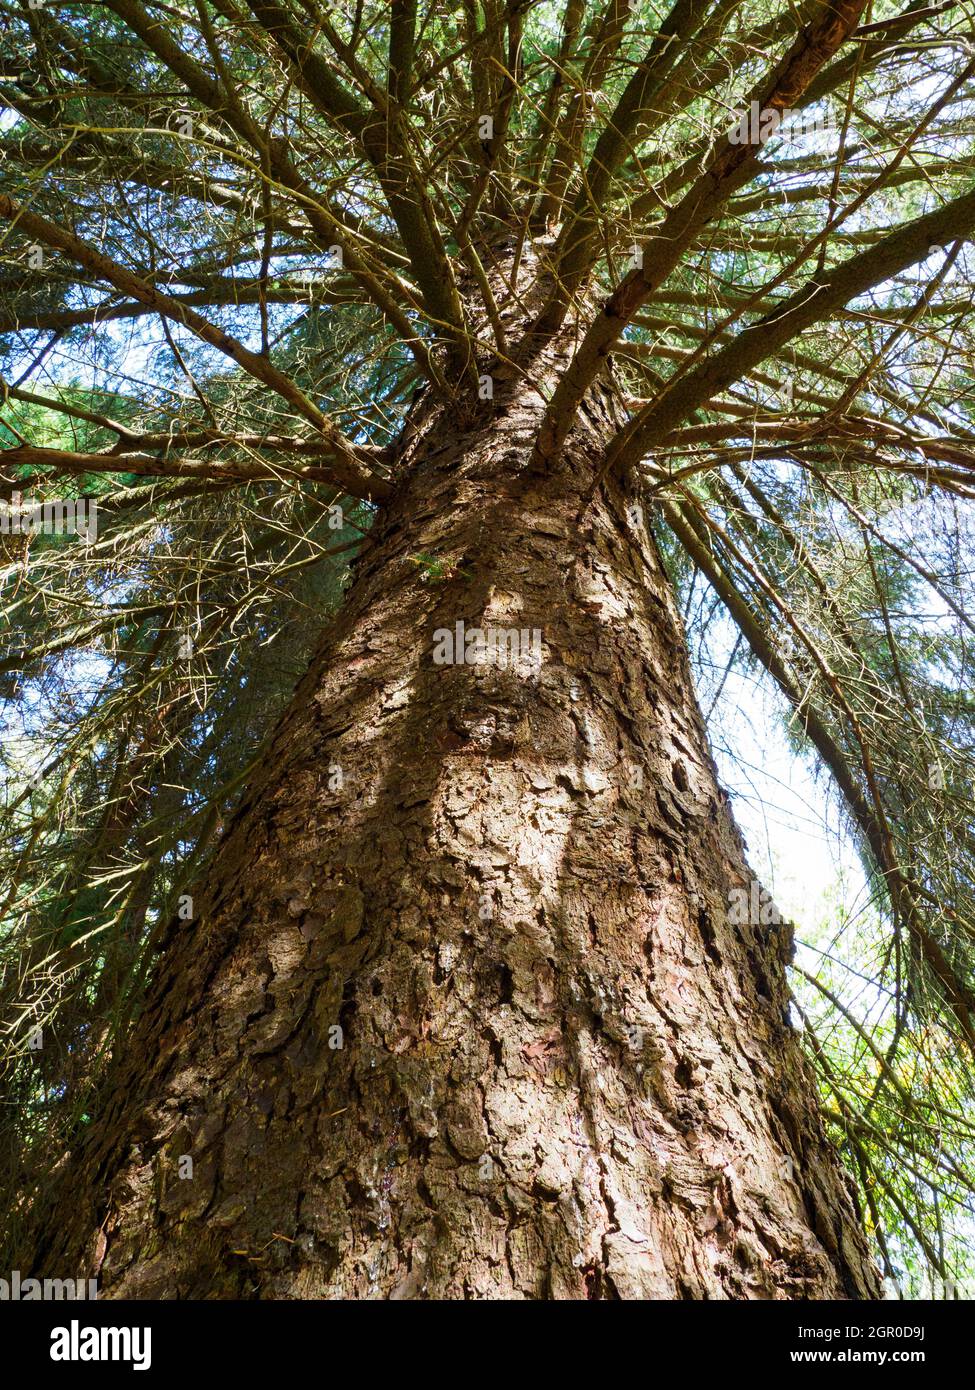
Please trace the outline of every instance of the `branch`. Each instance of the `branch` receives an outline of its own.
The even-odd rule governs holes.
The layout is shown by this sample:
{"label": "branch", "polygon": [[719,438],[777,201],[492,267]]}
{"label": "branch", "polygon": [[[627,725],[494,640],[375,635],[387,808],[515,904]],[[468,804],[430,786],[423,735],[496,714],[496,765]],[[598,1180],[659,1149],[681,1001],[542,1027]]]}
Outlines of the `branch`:
{"label": "branch", "polygon": [[[603,367],[609,350],[646,299],[658,289],[710,221],[714,219],[734,192],[755,175],[761,144],[732,143],[730,131],[722,140],[711,163],[680,202],[669,212],[649,242],[642,249],[642,262],[616,288],[578,348],[551,401],[540,428],[535,451],[535,465],[541,469],[552,460],[574,424],[576,412],[586,392]],[[864,7],[865,0],[842,0],[825,6],[818,19],[803,32],[777,69],[755,94],[761,111],[780,113],[795,106],[814,77],[852,31]],[[561,320],[561,310],[555,297],[542,312],[530,332],[550,335]]]}
{"label": "branch", "polygon": [[106,281],[124,294],[167,318],[184,325],[203,341],[234,360],[244,371],[280,396],[318,430],[331,452],[335,478],[352,496],[389,496],[389,487],[364,469],[353,445],[289,378],[283,374],[265,357],[252,353],[237,340],[205,319],[190,307],[157,289],[61,227],[15,203],[5,195],[0,195],[0,219],[16,223],[30,236],[63,253],[97,277]]}
{"label": "branch", "polygon": [[845,261],[802,288],[761,319],[745,328],[736,339],[684,376],[641,411],[619,437],[608,455],[609,464],[641,458],[652,445],[664,439],[696,410],[809,327],[824,320],[845,304],[929,257],[932,247],[960,238],[970,239],[975,223],[975,190],[895,231],[873,247]]}
{"label": "branch", "polygon": [[141,476],[160,477],[172,476],[222,482],[251,482],[273,480],[289,477],[336,487],[348,495],[363,499],[382,500],[391,495],[392,489],[385,481],[378,479],[365,490],[353,491],[338,469],[312,464],[298,468],[279,462],[255,463],[239,459],[203,460],[181,457],[172,459],[162,447],[158,453],[136,452],[80,452],[26,445],[0,450],[0,467],[44,467],[72,475],[95,473],[127,473]]}
{"label": "branch", "polygon": [[703,540],[691,516],[677,503],[661,502],[666,520],[747,638],[751,650],[798,713],[805,732],[834,777],[884,879],[896,914],[908,929],[941,986],[969,1046],[975,1051],[975,998],[966,984],[958,979],[941,948],[920,919],[917,908],[884,819],[881,807],[873,808],[851,772],[848,762],[820,717],[794,687],[784,663],[750,607],[736,586],[725,574],[717,558]]}

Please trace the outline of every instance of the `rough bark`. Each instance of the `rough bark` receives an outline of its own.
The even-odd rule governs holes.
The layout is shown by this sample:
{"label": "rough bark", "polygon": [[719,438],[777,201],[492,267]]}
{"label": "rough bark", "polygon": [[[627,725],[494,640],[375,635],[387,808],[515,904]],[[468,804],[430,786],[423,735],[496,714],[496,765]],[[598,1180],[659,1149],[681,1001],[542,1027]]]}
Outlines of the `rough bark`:
{"label": "rough bark", "polygon": [[[729,920],[729,894],[752,883],[695,705],[681,625],[655,544],[622,480],[611,479],[579,517],[604,442],[618,426],[608,389],[594,387],[557,468],[541,476],[527,468],[545,401],[532,385],[504,385],[476,420],[429,416],[344,607],[280,723],[272,753],[227,832],[195,901],[195,920],[171,925],[145,1008],[105,1105],[50,1191],[22,1270],[98,1274],[102,1297],[873,1298],[879,1283],[842,1169],[817,1116],[815,1084],[788,1018],[789,928]],[[437,666],[432,658],[435,629],[466,626],[541,630],[542,663]],[[178,1176],[183,1155],[193,1157],[193,1177]]]}

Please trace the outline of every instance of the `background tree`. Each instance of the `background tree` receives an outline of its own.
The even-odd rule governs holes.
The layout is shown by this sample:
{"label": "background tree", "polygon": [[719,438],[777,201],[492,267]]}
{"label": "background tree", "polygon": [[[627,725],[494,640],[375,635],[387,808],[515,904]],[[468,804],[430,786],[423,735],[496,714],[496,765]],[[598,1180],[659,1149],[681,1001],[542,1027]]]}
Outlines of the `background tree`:
{"label": "background tree", "polygon": [[[878,1275],[964,1279],[971,1208],[972,864],[971,534],[972,11],[964,5],[716,3],[351,3],[342,9],[304,0],[1,3],[3,499],[83,497],[98,502],[98,537],[0,535],[4,706],[2,1008],[7,1049],[2,1181],[12,1268],[97,1272],[107,1294],[316,1296],[877,1297]],[[787,986],[792,936],[746,865],[691,687],[691,664],[716,720],[732,673],[773,684],[795,743],[836,790],[871,879],[874,909]],[[436,666],[432,633],[456,625],[539,630],[543,659]]]}

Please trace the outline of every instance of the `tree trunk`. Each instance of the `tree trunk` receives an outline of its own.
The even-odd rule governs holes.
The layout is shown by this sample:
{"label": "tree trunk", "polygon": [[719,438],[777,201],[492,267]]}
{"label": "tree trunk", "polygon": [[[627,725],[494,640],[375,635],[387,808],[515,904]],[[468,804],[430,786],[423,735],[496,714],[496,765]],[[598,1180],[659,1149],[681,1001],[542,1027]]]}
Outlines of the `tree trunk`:
{"label": "tree trunk", "polygon": [[[412,448],[411,466],[358,565],[356,583],[277,730],[272,752],[222,841],[189,921],[171,924],[147,1002],[105,1104],[46,1196],[23,1267],[39,1274],[97,1273],[102,1297],[877,1298],[880,1286],[841,1166],[822,1131],[813,1078],[787,1016],[789,929],[729,914],[729,901],[753,898],[741,841],[718,784],[692,688],[682,628],[656,546],[623,481],[612,479],[584,506],[603,442],[618,426],[608,388],[595,388],[555,472],[541,477],[526,468],[544,403],[537,388],[502,384],[480,418],[459,422],[433,413]],[[540,644],[462,664],[437,664],[458,621],[478,630],[539,630]]]}

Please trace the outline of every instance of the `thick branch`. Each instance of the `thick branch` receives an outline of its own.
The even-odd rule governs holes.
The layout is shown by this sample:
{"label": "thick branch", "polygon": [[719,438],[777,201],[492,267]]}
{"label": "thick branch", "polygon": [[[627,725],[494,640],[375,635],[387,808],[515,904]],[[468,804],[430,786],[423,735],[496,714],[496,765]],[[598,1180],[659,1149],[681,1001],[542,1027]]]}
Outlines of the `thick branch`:
{"label": "thick branch", "polygon": [[841,263],[788,298],[768,315],[745,328],[735,340],[677,380],[635,418],[617,442],[613,455],[622,461],[642,456],[652,445],[665,438],[697,409],[812,325],[821,322],[850,301],[928,258],[931,248],[959,238],[970,238],[975,227],[975,190],[893,232],[875,246]]}
{"label": "thick branch", "polygon": [[[642,249],[642,264],[633,270],[614,291],[580,345],[551,402],[541,427],[536,452],[536,465],[552,459],[572,427],[581,399],[604,365],[609,350],[645,300],[658,289],[708,223],[717,215],[734,192],[754,175],[761,144],[733,143],[729,133],[721,142],[707,170],[665,218],[649,242]],[[847,0],[826,6],[817,20],[806,29],[780,65],[755,96],[762,111],[780,113],[795,106],[817,73],[854,28],[863,9],[865,0]],[[555,300],[537,319],[533,332],[550,333],[562,317]]]}

